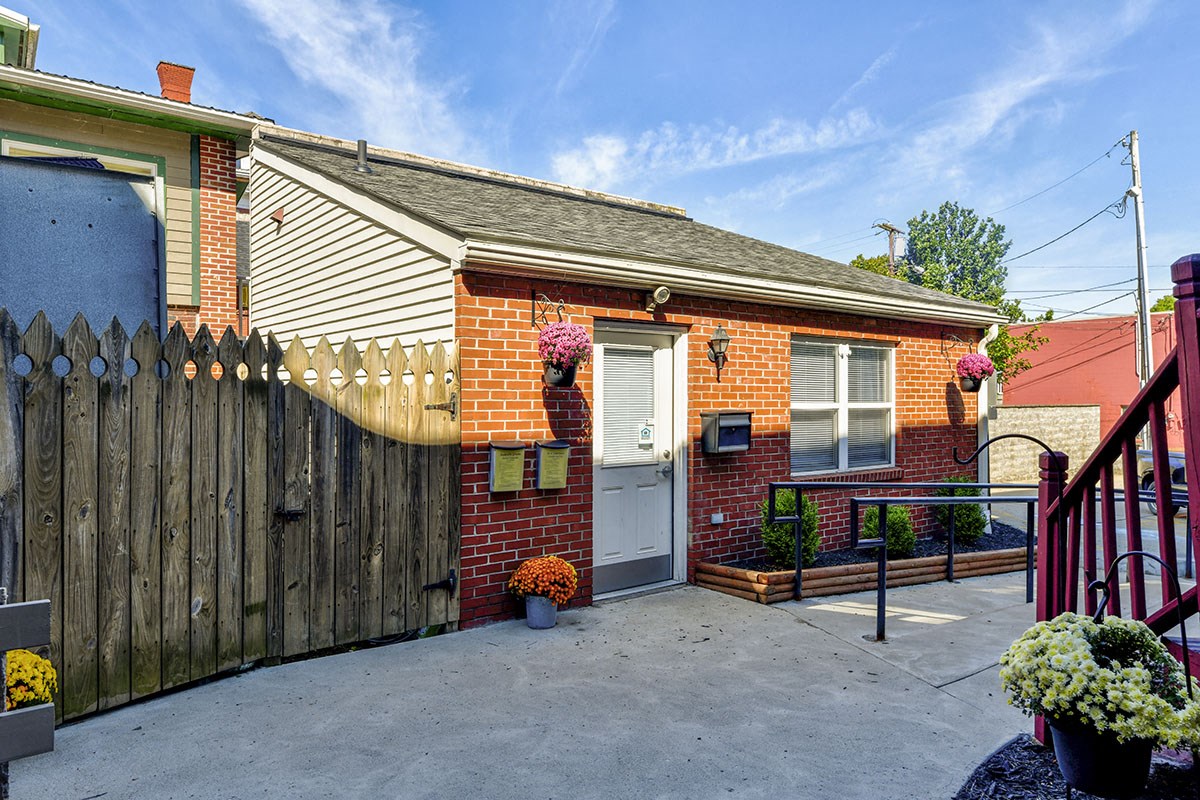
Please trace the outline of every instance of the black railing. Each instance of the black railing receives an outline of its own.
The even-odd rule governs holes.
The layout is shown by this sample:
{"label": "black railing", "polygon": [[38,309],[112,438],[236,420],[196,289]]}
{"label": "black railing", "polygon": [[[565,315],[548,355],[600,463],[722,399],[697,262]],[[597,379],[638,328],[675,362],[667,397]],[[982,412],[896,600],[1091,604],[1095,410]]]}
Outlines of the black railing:
{"label": "black railing", "polygon": [[[856,492],[867,490],[910,491],[920,489],[944,490],[975,489],[982,491],[1036,489],[1038,484],[1016,484],[941,482],[875,482],[802,481],[798,482],[772,482],[768,488],[768,523],[793,524],[795,539],[795,600],[802,599],[802,499],[806,491],[838,489],[851,496],[846,499],[850,516],[851,549],[877,551],[877,588],[876,640],[884,641],[886,633],[887,545],[887,509],[889,505],[953,506],[965,505],[1025,504],[1027,508],[1025,545],[1026,569],[1026,603],[1034,601],[1034,556],[1037,495],[982,495],[977,496],[893,495],[882,497],[856,496]],[[860,506],[873,506],[879,508],[878,536],[870,539],[860,539]],[[955,530],[955,514],[951,513],[947,530],[947,581],[954,582]],[[777,494],[780,490],[795,492],[795,514],[785,515],[777,514]],[[1186,535],[1185,576],[1191,578],[1193,558],[1191,537]],[[1188,505],[1186,493],[1172,492],[1172,503],[1186,509]],[[1156,499],[1154,492],[1138,492],[1141,503],[1153,503]],[[1117,490],[1116,501],[1123,499],[1124,492]]]}

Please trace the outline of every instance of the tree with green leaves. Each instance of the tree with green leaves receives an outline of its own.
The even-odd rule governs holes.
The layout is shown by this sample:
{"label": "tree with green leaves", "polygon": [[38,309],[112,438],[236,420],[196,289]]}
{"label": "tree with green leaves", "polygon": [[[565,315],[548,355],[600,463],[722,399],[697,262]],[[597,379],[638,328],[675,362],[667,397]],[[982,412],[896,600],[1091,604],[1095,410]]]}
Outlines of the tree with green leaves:
{"label": "tree with green leaves", "polygon": [[863,254],[859,254],[849,262],[849,266],[859,269],[885,276],[891,276],[892,274],[888,261],[888,255],[880,255],[867,258]]}
{"label": "tree with green leaves", "polygon": [[1005,239],[1005,227],[989,218],[982,221],[973,210],[961,207],[956,203],[944,202],[936,213],[923,212],[909,221],[909,235],[906,256],[908,281],[925,287],[995,306],[1003,300],[1007,270],[1001,263],[1011,246],[1011,241]]}
{"label": "tree with green leaves", "polygon": [[1157,299],[1152,305],[1150,309],[1151,312],[1171,312],[1174,310],[1176,298],[1172,295],[1167,294]]}
{"label": "tree with green leaves", "polygon": [[[982,219],[972,209],[960,207],[957,203],[944,202],[935,213],[925,211],[908,222],[908,242],[902,274],[912,283],[997,307],[998,312],[1014,323],[1031,321],[1020,308],[1019,302],[1004,300],[1007,270],[1002,261],[1012,245],[1005,237],[1005,227],[990,218]],[[1024,354],[1036,350],[1049,339],[1038,334],[1036,326],[1020,336],[1013,336],[1007,326],[1001,326],[998,337],[988,345],[988,354],[997,369],[997,379],[1002,383],[1032,366]]]}

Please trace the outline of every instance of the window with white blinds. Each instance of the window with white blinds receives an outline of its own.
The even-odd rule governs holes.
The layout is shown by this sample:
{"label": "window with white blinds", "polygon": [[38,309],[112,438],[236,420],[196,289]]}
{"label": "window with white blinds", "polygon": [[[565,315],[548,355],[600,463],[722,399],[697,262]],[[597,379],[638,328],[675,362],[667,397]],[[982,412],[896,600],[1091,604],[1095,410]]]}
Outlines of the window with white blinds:
{"label": "window with white blinds", "polygon": [[603,450],[602,457],[604,466],[621,466],[654,463],[656,457],[654,451],[639,445],[639,431],[643,424],[655,419],[655,389],[654,352],[652,348],[608,344],[603,347]]}
{"label": "window with white blinds", "polygon": [[791,469],[795,474],[885,466],[893,464],[893,426],[894,412],[892,368],[893,352],[890,348],[793,340],[791,350]]}

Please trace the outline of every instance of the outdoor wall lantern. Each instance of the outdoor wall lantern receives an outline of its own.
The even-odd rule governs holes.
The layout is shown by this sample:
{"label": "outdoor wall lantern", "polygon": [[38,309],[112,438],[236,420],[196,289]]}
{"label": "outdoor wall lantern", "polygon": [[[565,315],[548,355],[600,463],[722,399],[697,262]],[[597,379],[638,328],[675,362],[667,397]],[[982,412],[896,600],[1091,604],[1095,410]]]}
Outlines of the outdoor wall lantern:
{"label": "outdoor wall lantern", "polygon": [[717,381],[720,382],[720,377],[721,371],[727,360],[726,353],[728,347],[731,340],[728,334],[721,325],[718,325],[712,335],[708,344],[708,359],[716,365]]}

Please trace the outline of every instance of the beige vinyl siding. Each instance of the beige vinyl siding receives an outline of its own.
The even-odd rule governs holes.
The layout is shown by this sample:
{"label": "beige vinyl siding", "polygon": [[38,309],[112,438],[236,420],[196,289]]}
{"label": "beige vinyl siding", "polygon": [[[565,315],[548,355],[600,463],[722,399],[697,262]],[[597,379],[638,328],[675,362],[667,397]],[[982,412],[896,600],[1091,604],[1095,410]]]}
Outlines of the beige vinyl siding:
{"label": "beige vinyl siding", "polygon": [[166,266],[167,303],[191,305],[192,299],[193,264],[190,136],[184,133],[0,99],[0,129],[75,144],[110,148],[148,156],[165,158],[167,174],[163,177],[165,198]]}
{"label": "beige vinyl siding", "polygon": [[[340,203],[257,162],[251,168],[251,325],[274,334],[283,345],[297,334],[311,348],[323,335],[336,345],[352,337],[359,345],[374,337],[386,346],[395,338],[408,347],[420,339],[426,342],[453,340],[453,281],[449,258],[421,247],[394,231]],[[285,211],[282,226],[270,218],[280,207]]]}

